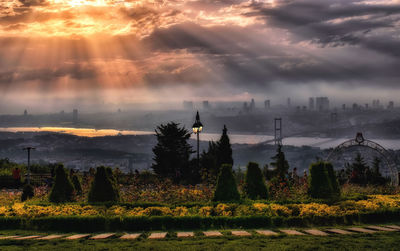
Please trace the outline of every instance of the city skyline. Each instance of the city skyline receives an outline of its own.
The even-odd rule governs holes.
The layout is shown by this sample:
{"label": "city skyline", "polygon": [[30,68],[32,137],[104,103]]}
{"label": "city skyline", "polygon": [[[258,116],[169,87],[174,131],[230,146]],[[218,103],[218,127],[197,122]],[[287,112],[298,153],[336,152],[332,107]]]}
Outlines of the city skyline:
{"label": "city skyline", "polygon": [[398,87],[400,58],[399,45],[400,1],[353,1],[331,0],[322,2],[307,0],[256,1],[224,0],[215,2],[205,1],[182,1],[46,0],[13,0],[0,3],[0,85],[2,96],[0,105],[4,110],[23,109],[27,106],[46,111],[50,108],[67,109],[77,106],[97,106],[103,104],[129,104],[179,103],[184,99],[199,101],[242,101],[251,98],[262,100],[270,97],[285,99],[290,96],[307,101],[309,96],[328,96],[340,103],[364,102],[372,96],[376,99],[397,101],[400,91]]}

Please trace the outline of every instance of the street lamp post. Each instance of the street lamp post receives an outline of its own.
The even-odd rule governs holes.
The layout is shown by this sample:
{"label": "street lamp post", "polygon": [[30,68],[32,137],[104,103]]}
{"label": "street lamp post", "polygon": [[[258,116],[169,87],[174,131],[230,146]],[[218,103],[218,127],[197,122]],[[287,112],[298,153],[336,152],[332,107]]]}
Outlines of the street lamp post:
{"label": "street lamp post", "polygon": [[199,112],[197,111],[195,123],[193,125],[193,133],[196,134],[197,134],[197,165],[198,169],[200,168],[199,159],[200,155],[199,154],[199,135],[201,132],[203,128],[203,126],[200,120]]}
{"label": "street lamp post", "polygon": [[22,149],[25,150],[26,150],[28,154],[28,158],[27,173],[27,184],[30,184],[30,151],[36,149],[33,147],[26,147]]}

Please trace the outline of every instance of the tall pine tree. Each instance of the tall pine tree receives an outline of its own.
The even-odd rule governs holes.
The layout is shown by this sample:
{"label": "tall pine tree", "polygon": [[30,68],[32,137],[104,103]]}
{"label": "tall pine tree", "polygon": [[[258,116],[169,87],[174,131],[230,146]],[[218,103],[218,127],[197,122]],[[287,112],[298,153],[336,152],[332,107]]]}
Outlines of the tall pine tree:
{"label": "tall pine tree", "polygon": [[232,150],[229,137],[228,138],[226,125],[225,124],[219,141],[215,142],[209,142],[209,147],[207,152],[202,152],[200,163],[202,171],[202,180],[208,183],[215,184],[222,165],[225,164],[233,165]]}
{"label": "tall pine tree", "polygon": [[217,143],[218,150],[218,154],[217,165],[219,167],[223,165],[224,164],[228,164],[233,165],[232,150],[229,137],[228,138],[227,131],[228,131],[226,125],[224,125],[223,131],[220,139]]}
{"label": "tall pine tree", "polygon": [[153,149],[154,157],[153,159],[155,163],[152,166],[155,173],[161,177],[170,178],[174,183],[179,183],[185,173],[190,173],[187,169],[191,167],[189,157],[193,153],[192,146],[187,142],[191,135],[188,130],[183,127],[179,127],[179,124],[171,122],[166,125],[162,124],[155,130],[158,143]]}
{"label": "tall pine tree", "polygon": [[272,171],[272,175],[269,176],[280,178],[278,179],[285,179],[289,169],[289,165],[287,160],[286,160],[284,152],[282,151],[282,147],[280,144],[277,149],[277,151],[276,155],[272,157],[272,160],[275,162],[270,163],[270,166],[274,167],[274,170]]}

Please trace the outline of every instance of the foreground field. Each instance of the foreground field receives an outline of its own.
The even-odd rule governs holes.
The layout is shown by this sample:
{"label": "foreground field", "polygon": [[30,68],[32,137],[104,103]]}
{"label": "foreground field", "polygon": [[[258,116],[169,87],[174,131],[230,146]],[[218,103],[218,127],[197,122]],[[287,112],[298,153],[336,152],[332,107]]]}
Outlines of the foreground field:
{"label": "foreground field", "polygon": [[[253,235],[250,237],[238,237],[227,235],[212,238],[200,236],[184,239],[179,239],[171,233],[166,239],[160,240],[151,240],[141,237],[136,240],[121,240],[116,238],[103,240],[93,240],[87,239],[71,241],[72,240],[48,240],[44,241],[32,240],[0,240],[0,249],[3,250],[397,250],[400,243],[400,232],[380,232],[372,234],[334,235],[330,235],[325,237],[315,236],[294,236],[280,235],[273,237],[268,237],[257,235]],[[1,231],[0,235],[10,235],[15,234],[22,235],[37,234],[37,232],[19,231]]]}

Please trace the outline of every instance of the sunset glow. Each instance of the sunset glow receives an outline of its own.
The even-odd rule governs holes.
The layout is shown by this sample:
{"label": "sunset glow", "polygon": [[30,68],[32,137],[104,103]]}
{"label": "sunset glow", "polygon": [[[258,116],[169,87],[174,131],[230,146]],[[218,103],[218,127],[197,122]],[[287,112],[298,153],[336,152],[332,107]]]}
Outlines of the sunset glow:
{"label": "sunset glow", "polygon": [[[43,105],[38,100],[46,100],[49,105],[57,100],[73,103],[77,100],[88,103],[153,102],[158,100],[180,102],[184,97],[196,100],[239,100],[244,96],[264,96],[268,93],[277,98],[286,93],[307,93],[312,92],[316,95],[340,94],[344,98],[352,94],[347,91],[348,85],[360,92],[374,91],[379,98],[400,93],[392,88],[398,84],[399,45],[399,23],[400,7],[398,1],[342,1],[332,0],[321,2],[308,0],[294,1],[245,1],[237,0],[203,1],[192,0],[172,1],[144,0],[140,1],[124,0],[9,0],[0,2],[0,87],[3,91],[2,105],[8,106],[17,94],[32,105]],[[178,89],[183,97],[178,100],[175,94]],[[381,86],[375,89],[378,82]]]}

